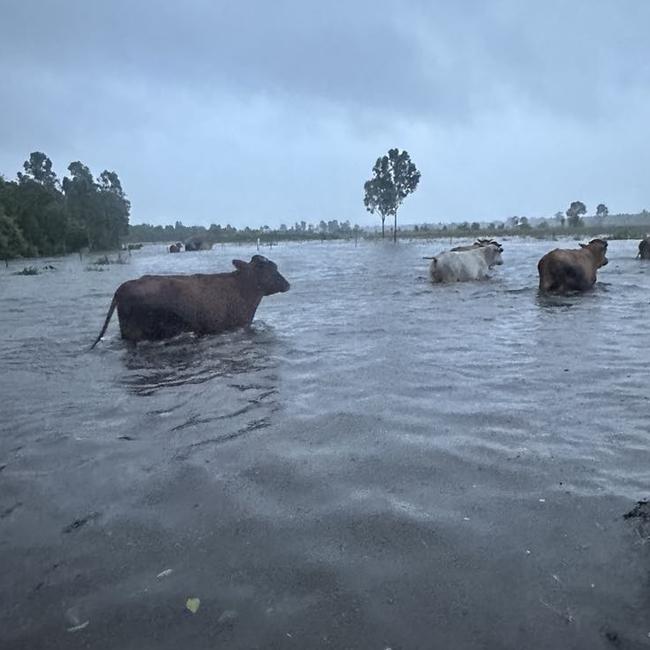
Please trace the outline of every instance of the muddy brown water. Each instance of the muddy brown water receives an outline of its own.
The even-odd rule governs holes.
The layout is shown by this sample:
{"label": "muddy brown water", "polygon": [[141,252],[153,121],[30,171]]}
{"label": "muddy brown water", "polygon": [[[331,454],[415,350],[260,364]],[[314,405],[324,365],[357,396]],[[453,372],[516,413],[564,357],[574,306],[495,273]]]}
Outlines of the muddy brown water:
{"label": "muddy brown water", "polygon": [[[26,263],[14,263],[0,274],[1,373],[0,498],[0,647],[4,649],[330,648],[579,649],[650,648],[650,531],[623,515],[650,492],[650,398],[649,363],[650,264],[634,260],[637,242],[612,242],[595,291],[570,298],[541,298],[537,293],[536,261],[557,242],[505,240],[504,261],[489,281],[450,286],[430,286],[424,256],[441,251],[449,242],[289,244],[263,250],[292,284],[290,292],[263,299],[251,330],[130,347],[120,340],[116,318],[96,350],[88,351],[103,322],[113,291],[122,281],[148,273],[229,271],[231,258],[249,258],[255,247],[216,247],[213,251],[170,255],[157,245],[133,252],[128,264],[93,273],[76,257],[33,262],[57,267],[38,276],[11,276]],[[188,597],[201,601],[195,614],[185,608]]]}

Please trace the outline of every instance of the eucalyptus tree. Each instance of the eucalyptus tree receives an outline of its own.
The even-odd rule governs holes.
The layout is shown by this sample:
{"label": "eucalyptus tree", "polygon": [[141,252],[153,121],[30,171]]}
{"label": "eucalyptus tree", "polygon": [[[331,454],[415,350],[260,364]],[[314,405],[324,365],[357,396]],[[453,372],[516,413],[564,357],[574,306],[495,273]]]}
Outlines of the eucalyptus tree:
{"label": "eucalyptus tree", "polygon": [[582,215],[586,214],[586,207],[584,203],[580,201],[573,201],[570,206],[566,211],[567,223],[569,227],[576,227],[580,226],[582,221],[581,216]]}
{"label": "eucalyptus tree", "polygon": [[608,208],[605,204],[601,203],[597,205],[596,212],[596,216],[601,222],[608,216],[609,212]]}
{"label": "eucalyptus tree", "polygon": [[376,210],[380,215],[382,226],[382,239],[385,235],[385,217],[392,215],[394,219],[393,239],[396,243],[397,231],[397,214],[403,200],[417,188],[421,175],[407,152],[395,148],[389,150],[387,154],[377,159],[372,171],[373,177],[364,183],[364,204],[367,210],[373,215]]}

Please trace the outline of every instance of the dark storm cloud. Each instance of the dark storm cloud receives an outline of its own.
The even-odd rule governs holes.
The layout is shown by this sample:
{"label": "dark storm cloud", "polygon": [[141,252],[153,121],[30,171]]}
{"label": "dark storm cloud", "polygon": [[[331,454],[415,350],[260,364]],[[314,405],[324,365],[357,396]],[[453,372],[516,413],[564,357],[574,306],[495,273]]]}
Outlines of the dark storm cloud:
{"label": "dark storm cloud", "polygon": [[[423,186],[409,202],[413,219],[502,217],[526,211],[533,214],[560,208],[578,192],[588,202],[604,189],[631,210],[649,199],[639,179],[639,163],[648,161],[645,115],[650,85],[650,46],[644,32],[650,20],[650,6],[642,2],[372,2],[302,2],[48,2],[17,2],[5,9],[0,30],[0,72],[5,83],[0,124],[0,170],[11,176],[31,149],[44,149],[62,174],[68,161],[79,157],[98,172],[105,167],[117,169],[133,202],[133,220],[165,220],[181,215],[186,222],[224,221],[257,223],[304,218],[364,218],[359,190],[375,157],[392,145],[408,148],[423,172]],[[470,185],[482,197],[480,201],[454,189]],[[598,158],[599,170],[585,171],[585,157]]]}

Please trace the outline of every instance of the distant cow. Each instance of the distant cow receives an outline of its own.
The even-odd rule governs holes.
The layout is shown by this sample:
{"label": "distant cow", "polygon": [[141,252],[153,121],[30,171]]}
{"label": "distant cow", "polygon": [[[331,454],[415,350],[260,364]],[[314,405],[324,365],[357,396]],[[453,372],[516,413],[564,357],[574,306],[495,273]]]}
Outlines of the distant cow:
{"label": "distant cow", "polygon": [[260,255],[254,255],[249,263],[241,260],[232,260],[236,270],[229,273],[161,276],[145,275],[138,279],[128,281],[119,286],[115,293],[102,329],[92,348],[96,345],[104,334],[114,311],[117,306],[121,334],[122,338],[131,341],[166,339],[188,331],[200,334],[213,334],[250,324],[262,297],[289,290],[290,285],[278,271],[275,263]]}
{"label": "distant cow", "polygon": [[639,244],[637,257],[646,260],[650,260],[650,237],[646,236]]}
{"label": "distant cow", "polygon": [[183,249],[183,244],[180,242],[176,242],[178,243],[172,244],[169,247],[169,252],[172,253],[178,253],[182,251]]}
{"label": "distant cow", "polygon": [[430,280],[435,283],[459,282],[486,279],[490,268],[503,263],[502,254],[503,248],[498,242],[490,240],[478,240],[474,245],[458,247],[449,251],[443,252],[432,258],[424,258],[431,259],[430,272]]}
{"label": "distant cow", "polygon": [[185,251],[189,252],[193,251],[210,250],[212,249],[212,243],[206,240],[199,237],[193,237],[185,242]]}
{"label": "distant cow", "polygon": [[596,281],[596,270],[608,263],[606,255],[608,243],[600,239],[595,239],[586,244],[580,244],[581,249],[575,250],[556,249],[544,255],[538,263],[539,281],[539,289],[544,292],[555,293],[567,293],[577,291],[585,291],[592,287]]}
{"label": "distant cow", "polygon": [[473,250],[478,247],[485,246],[493,243],[500,247],[502,252],[503,249],[501,245],[495,240],[487,238],[478,238],[473,244],[469,245],[463,245],[455,247],[450,249],[450,252],[456,252],[460,251]]}

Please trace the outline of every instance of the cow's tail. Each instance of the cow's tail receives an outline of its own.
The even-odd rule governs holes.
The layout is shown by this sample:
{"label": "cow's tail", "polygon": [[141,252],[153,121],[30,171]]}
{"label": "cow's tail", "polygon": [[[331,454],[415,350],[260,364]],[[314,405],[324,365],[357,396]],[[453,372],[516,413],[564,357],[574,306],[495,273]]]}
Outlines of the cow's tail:
{"label": "cow's tail", "polygon": [[92,350],[102,338],[107,328],[109,323],[117,304],[117,300],[115,296],[114,296],[111,303],[110,307],[100,334],[92,345],[90,349]]}

